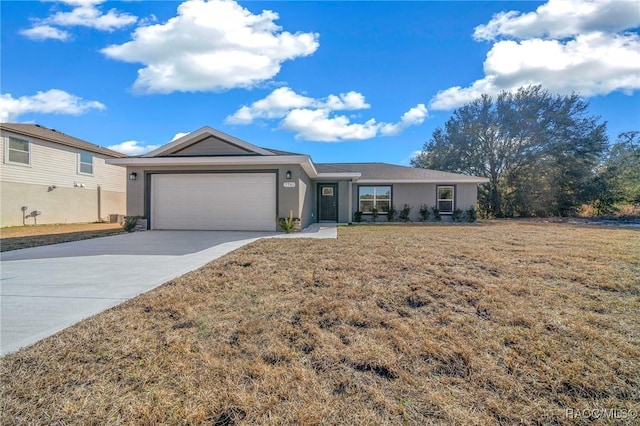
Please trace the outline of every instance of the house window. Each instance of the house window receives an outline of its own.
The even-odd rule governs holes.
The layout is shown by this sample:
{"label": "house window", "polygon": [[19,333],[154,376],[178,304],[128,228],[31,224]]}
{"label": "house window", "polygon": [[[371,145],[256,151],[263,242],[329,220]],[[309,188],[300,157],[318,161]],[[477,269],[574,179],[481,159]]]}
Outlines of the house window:
{"label": "house window", "polygon": [[323,187],[322,190],[322,195],[325,196],[333,196],[334,194],[334,188],[332,187]]}
{"label": "house window", "polygon": [[359,194],[359,211],[367,214],[372,212],[374,208],[380,213],[384,214],[388,213],[391,202],[391,186],[361,186],[358,188]]}
{"label": "house window", "polygon": [[454,200],[455,186],[438,186],[437,191],[437,203],[440,213],[447,214],[453,213],[454,207]]}
{"label": "house window", "polygon": [[84,174],[93,174],[93,155],[89,153],[83,152],[79,152],[79,173]]}
{"label": "house window", "polygon": [[26,140],[21,139],[10,136],[8,136],[7,152],[6,153],[7,162],[21,164],[26,165],[30,165],[31,156],[30,155],[30,142]]}

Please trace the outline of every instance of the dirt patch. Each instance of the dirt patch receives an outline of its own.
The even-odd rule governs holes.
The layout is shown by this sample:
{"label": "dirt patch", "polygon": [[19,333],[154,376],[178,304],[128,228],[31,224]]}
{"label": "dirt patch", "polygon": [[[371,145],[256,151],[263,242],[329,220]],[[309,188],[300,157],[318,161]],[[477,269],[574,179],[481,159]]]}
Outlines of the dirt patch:
{"label": "dirt patch", "polygon": [[[640,410],[640,282],[640,233],[634,230],[567,224],[498,221],[485,225],[340,227],[338,240],[260,240],[122,305],[102,313],[2,360],[2,424],[92,424],[423,424],[444,425],[577,424],[565,414],[570,410]],[[607,424],[607,418],[579,419],[578,424]],[[616,419],[616,424],[637,424],[638,418]]]}
{"label": "dirt patch", "polygon": [[114,235],[124,232],[121,225],[109,223],[90,223],[92,224],[43,225],[0,228],[0,252],[40,246],[81,240]]}

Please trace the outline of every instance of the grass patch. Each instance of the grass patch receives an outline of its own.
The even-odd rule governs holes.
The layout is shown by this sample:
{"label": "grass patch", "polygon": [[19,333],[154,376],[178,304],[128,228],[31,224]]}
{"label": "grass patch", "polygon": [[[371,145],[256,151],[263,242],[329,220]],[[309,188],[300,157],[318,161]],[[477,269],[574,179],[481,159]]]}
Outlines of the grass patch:
{"label": "grass patch", "polygon": [[66,242],[76,241],[119,234],[123,232],[122,225],[115,223],[90,223],[88,224],[67,224],[47,225],[8,227],[0,229],[0,252],[22,249]]}
{"label": "grass patch", "polygon": [[[2,360],[2,423],[133,424],[577,424],[565,416],[565,409],[640,409],[640,235],[637,231],[557,224],[494,222],[485,226],[385,226],[340,228],[338,240],[271,239],[258,241],[137,298],[83,322]],[[591,424],[594,419],[580,419],[578,423]],[[638,418],[622,420],[632,425]]]}

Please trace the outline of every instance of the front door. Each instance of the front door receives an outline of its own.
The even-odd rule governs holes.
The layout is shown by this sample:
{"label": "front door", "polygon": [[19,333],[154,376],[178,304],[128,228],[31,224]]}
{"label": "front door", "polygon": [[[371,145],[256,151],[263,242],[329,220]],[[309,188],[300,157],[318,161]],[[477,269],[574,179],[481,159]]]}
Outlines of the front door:
{"label": "front door", "polygon": [[319,207],[318,220],[326,222],[330,221],[333,222],[338,222],[338,216],[337,191],[338,189],[337,184],[318,184]]}

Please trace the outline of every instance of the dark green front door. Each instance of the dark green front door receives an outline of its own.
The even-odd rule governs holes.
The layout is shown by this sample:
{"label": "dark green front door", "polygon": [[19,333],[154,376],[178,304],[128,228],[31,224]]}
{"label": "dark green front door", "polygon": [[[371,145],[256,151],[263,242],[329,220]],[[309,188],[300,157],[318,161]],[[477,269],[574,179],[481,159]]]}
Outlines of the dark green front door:
{"label": "dark green front door", "polygon": [[318,184],[318,195],[319,199],[318,204],[318,220],[326,222],[330,221],[333,222],[338,222],[338,202],[337,204],[338,196],[337,191],[338,189],[337,184]]}

